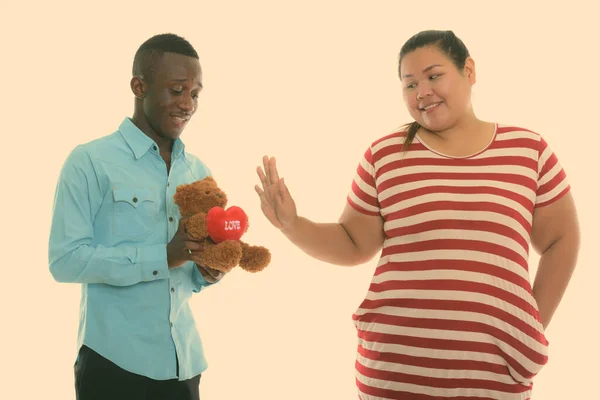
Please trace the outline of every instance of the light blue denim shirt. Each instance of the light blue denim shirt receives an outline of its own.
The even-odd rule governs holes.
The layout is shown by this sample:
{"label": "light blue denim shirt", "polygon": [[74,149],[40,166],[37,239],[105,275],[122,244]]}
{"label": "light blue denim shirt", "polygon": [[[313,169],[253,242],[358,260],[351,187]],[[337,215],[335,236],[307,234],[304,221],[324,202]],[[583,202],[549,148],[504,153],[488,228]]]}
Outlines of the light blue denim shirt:
{"label": "light blue denim shirt", "polygon": [[181,140],[175,141],[169,175],[155,142],[138,129],[129,118],[125,118],[117,131],[107,136],[76,147],[68,156],[60,173],[55,195],[49,245],[49,269],[57,282],[81,283],[82,289],[77,348],[84,344],[126,370],[158,380],[177,378],[176,359],[179,361],[179,380],[185,380],[203,372],[207,366],[202,345],[188,301],[192,295],[208,285],[192,261],[179,268],[168,269],[166,246],[177,230],[180,214],[172,198],[178,185],[202,179],[211,172],[199,159],[185,151]]}

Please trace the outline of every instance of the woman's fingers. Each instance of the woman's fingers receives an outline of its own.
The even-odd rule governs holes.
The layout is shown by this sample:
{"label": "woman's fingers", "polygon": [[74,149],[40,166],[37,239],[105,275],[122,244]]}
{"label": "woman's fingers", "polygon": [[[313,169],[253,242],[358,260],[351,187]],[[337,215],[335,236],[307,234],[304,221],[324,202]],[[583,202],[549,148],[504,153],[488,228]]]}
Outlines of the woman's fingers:
{"label": "woman's fingers", "polygon": [[275,157],[271,157],[269,161],[269,172],[270,184],[277,184],[279,181],[279,177],[276,164],[276,160]]}
{"label": "woman's fingers", "polygon": [[267,185],[273,185],[278,183],[279,179],[278,171],[277,170],[276,161],[275,157],[263,156],[263,165],[262,170],[259,166],[257,169],[257,172],[262,183],[264,188]]}
{"label": "woman's fingers", "polygon": [[263,169],[265,177],[265,181],[268,186],[271,182],[270,172],[269,165],[269,157],[265,155],[264,157],[263,155]]}

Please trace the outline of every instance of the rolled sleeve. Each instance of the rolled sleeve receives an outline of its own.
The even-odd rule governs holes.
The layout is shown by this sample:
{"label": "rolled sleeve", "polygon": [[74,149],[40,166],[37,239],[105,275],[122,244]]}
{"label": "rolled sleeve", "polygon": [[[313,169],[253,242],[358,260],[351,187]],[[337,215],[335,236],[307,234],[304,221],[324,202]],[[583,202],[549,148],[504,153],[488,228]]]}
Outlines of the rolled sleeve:
{"label": "rolled sleeve", "polygon": [[200,272],[197,265],[194,262],[194,268],[192,268],[192,275],[193,291],[196,293],[200,292],[203,288],[211,286],[220,281],[218,280],[217,282],[213,283],[206,281]]}

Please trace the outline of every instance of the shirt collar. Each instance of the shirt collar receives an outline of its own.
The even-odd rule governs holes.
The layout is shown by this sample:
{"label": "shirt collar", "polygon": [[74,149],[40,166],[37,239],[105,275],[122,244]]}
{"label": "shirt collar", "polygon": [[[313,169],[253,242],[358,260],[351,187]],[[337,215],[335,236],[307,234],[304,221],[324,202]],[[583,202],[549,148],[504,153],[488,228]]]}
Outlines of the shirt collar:
{"label": "shirt collar", "polygon": [[[155,146],[157,151],[158,148],[157,143],[141,131],[132,121],[129,117],[126,117],[119,126],[119,131],[126,142],[132,151],[136,159],[140,159],[143,155]],[[185,145],[178,137],[173,144],[173,154],[174,159],[185,153]]]}

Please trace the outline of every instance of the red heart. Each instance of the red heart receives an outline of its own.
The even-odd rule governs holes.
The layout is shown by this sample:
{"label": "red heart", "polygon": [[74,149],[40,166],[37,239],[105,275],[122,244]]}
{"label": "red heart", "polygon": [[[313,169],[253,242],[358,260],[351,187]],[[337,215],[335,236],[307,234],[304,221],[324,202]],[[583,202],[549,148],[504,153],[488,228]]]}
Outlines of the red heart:
{"label": "red heart", "polygon": [[225,210],[220,207],[214,207],[209,210],[206,217],[207,229],[209,235],[216,244],[226,240],[239,240],[246,231],[248,224],[248,219],[246,213],[239,207],[233,206]]}

